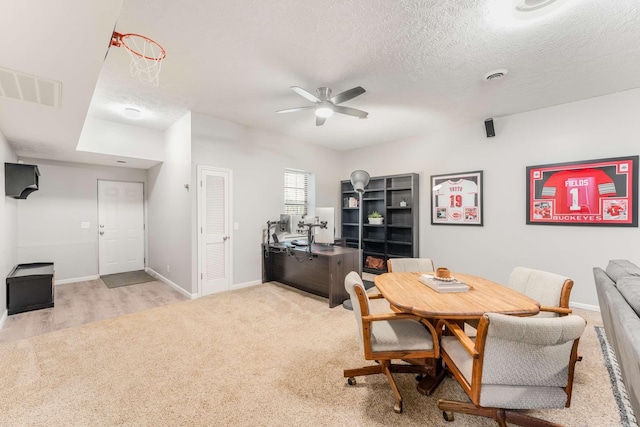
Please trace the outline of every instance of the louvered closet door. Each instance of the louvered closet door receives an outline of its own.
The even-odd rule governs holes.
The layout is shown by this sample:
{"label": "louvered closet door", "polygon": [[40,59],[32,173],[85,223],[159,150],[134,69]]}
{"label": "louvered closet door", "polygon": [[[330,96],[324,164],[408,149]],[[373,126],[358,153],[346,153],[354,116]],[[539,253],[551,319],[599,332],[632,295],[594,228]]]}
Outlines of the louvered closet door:
{"label": "louvered closet door", "polygon": [[200,214],[199,218],[200,234],[199,254],[200,278],[200,292],[202,296],[213,293],[225,291],[230,288],[231,278],[230,268],[231,264],[230,256],[231,252],[230,225],[230,201],[229,197],[230,171],[201,168],[199,170],[199,194]]}

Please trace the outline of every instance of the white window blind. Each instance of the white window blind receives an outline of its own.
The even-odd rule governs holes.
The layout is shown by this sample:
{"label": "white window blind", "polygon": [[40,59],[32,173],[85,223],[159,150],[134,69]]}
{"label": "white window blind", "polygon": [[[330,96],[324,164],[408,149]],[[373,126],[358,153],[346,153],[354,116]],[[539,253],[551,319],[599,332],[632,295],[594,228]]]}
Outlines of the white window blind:
{"label": "white window blind", "polygon": [[284,210],[284,214],[301,215],[305,215],[308,213],[309,197],[309,173],[300,171],[285,169],[284,182],[284,201],[285,199]]}

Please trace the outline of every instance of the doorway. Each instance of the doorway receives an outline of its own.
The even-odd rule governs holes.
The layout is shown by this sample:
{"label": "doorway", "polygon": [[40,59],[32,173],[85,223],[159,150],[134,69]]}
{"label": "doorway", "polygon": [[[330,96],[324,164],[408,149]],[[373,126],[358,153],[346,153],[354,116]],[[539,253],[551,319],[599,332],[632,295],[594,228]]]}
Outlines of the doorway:
{"label": "doorway", "polygon": [[198,271],[198,289],[200,296],[229,290],[232,282],[232,263],[231,256],[232,252],[231,229],[231,192],[232,170],[202,166],[198,166]]}
{"label": "doorway", "polygon": [[144,202],[143,183],[114,181],[98,180],[98,208],[99,274],[104,275],[141,270],[145,268],[144,245]]}

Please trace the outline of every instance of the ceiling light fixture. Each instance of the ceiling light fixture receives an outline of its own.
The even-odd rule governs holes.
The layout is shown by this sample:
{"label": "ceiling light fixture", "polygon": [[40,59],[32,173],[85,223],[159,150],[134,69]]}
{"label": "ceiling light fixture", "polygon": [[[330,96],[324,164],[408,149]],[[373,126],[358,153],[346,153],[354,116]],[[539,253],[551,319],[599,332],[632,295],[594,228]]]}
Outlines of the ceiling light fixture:
{"label": "ceiling light fixture", "polygon": [[139,119],[141,116],[141,111],[138,109],[130,107],[126,107],[128,108],[124,108],[123,113],[124,116],[131,119]]}
{"label": "ceiling light fixture", "polygon": [[125,161],[121,160],[117,160],[117,163],[128,163]]}
{"label": "ceiling light fixture", "polygon": [[513,0],[514,12],[515,17],[521,19],[530,19],[545,15],[559,8],[562,4],[566,3],[566,0]]}
{"label": "ceiling light fixture", "polygon": [[334,112],[333,107],[333,106],[330,102],[326,101],[323,101],[319,103],[318,102],[315,111],[315,115],[318,117],[323,118],[327,118],[332,116]]}
{"label": "ceiling light fixture", "polygon": [[497,80],[504,78],[508,73],[508,69],[497,69],[499,70],[495,70],[488,73],[484,76],[484,79],[488,81]]}

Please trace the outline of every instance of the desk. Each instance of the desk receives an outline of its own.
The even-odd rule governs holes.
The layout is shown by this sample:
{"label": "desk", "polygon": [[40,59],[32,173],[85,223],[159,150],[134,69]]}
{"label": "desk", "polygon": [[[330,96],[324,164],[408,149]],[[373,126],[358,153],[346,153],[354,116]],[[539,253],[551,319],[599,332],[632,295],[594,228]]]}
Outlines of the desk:
{"label": "desk", "polygon": [[282,244],[270,244],[268,253],[263,250],[263,282],[270,281],[276,281],[329,299],[329,307],[332,308],[343,303],[349,296],[344,286],[345,277],[349,272],[358,270],[358,259],[360,251],[358,249],[336,246],[323,246],[314,244],[311,253],[307,252],[306,247],[294,248],[288,247]]}
{"label": "desk", "polygon": [[[430,320],[435,325],[439,319],[456,320],[462,322],[467,319],[478,319],[485,313],[489,312],[520,316],[528,316],[537,314],[541,310],[538,302],[509,288],[479,277],[467,274],[457,273],[452,273],[453,277],[471,286],[470,291],[457,293],[439,293],[421,282],[419,278],[422,273],[409,272],[387,273],[377,276],[374,280],[379,291],[396,311],[411,313]],[[429,375],[418,384],[418,391],[423,394],[430,395],[445,376],[440,361],[436,360]]]}

